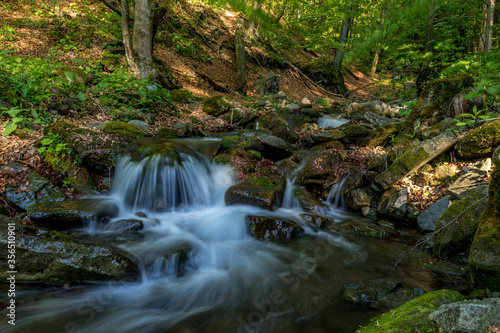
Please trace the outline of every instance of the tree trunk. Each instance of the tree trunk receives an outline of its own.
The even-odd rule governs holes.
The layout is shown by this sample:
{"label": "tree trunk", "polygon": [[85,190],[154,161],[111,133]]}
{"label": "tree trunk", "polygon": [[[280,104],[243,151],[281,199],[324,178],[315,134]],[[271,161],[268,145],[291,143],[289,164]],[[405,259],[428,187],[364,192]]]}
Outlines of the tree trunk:
{"label": "tree trunk", "polygon": [[122,31],[123,43],[124,44],[126,57],[129,68],[132,72],[137,73],[138,69],[137,65],[135,61],[135,57],[132,49],[132,45],[130,36],[129,25],[129,7],[128,0],[121,0],[122,13],[121,14],[121,27]]}
{"label": "tree trunk", "polygon": [[373,78],[375,75],[378,64],[379,57],[381,52],[381,44],[383,37],[383,29],[385,21],[387,9],[387,1],[384,1],[381,8],[380,27],[380,34],[379,38],[377,42],[377,49],[376,49],[370,73],[370,74]]}
{"label": "tree trunk", "polygon": [[247,31],[247,35],[250,40],[254,40],[258,39],[258,20],[260,15],[262,3],[262,0],[253,0],[252,9],[252,19],[251,19],[249,27]]}
{"label": "tree trunk", "polygon": [[433,38],[433,33],[435,17],[435,12],[437,1],[438,0],[430,0],[428,10],[427,31],[426,40],[425,53],[429,52],[433,52],[434,47]]}
{"label": "tree trunk", "polygon": [[494,22],[494,16],[495,0],[484,0],[483,5],[483,16],[482,31],[480,39],[479,48],[479,52],[489,53],[492,48],[492,34],[491,27]]}
{"label": "tree trunk", "polygon": [[349,28],[352,21],[351,15],[354,10],[354,6],[352,5],[351,5],[346,13],[345,17],[342,22],[339,38],[339,47],[338,47],[334,61],[334,65],[340,69],[342,64],[344,52],[344,50],[349,32]]}
{"label": "tree trunk", "polygon": [[152,75],[154,76],[159,72],[153,60],[153,21],[155,9],[155,4],[154,0],[135,0],[135,14],[133,40],[133,46],[136,56],[136,61],[139,72],[141,76],[146,77]]}
{"label": "tree trunk", "polygon": [[244,35],[245,27],[245,17],[239,16],[237,20],[236,30],[235,35],[236,63],[236,76],[237,86],[236,90],[242,95],[246,95],[247,87],[246,70],[245,47]]}

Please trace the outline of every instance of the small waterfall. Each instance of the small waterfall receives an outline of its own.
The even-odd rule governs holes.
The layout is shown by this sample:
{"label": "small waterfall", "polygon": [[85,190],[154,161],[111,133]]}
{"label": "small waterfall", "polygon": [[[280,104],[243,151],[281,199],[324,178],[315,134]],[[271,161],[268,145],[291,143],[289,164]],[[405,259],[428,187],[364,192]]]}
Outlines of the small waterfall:
{"label": "small waterfall", "polygon": [[317,124],[319,127],[326,128],[330,127],[335,128],[340,126],[344,124],[349,122],[349,120],[345,119],[336,119],[329,116],[325,116],[318,118]]}
{"label": "small waterfall", "polygon": [[342,192],[343,187],[346,179],[348,178],[346,177],[345,177],[337,183],[333,185],[327,197],[326,202],[328,204],[333,206],[333,208],[343,209],[345,206],[344,198]]}
{"label": "small waterfall", "polygon": [[229,168],[211,162],[203,156],[191,155],[181,152],[176,152],[176,157],[165,157],[160,154],[155,154],[136,161],[130,156],[122,157],[117,164],[112,195],[128,207],[134,209],[143,209],[154,212],[163,212],[180,210],[190,207],[214,205],[223,203],[224,192],[233,182]]}
{"label": "small waterfall", "polygon": [[282,207],[291,209],[300,208],[299,200],[295,197],[294,192],[294,182],[295,184],[296,177],[292,179],[288,178],[287,179],[287,180],[282,203]]}

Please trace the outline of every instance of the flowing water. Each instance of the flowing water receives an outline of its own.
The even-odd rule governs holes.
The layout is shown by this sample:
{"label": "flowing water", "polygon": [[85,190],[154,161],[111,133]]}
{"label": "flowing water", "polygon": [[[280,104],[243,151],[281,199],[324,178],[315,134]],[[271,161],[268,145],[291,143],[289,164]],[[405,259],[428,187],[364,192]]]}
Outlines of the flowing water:
{"label": "flowing water", "polygon": [[347,119],[333,118],[329,116],[325,116],[318,118],[317,124],[319,127],[326,128],[330,127],[335,128],[340,126],[349,122]]}
{"label": "flowing water", "polygon": [[[373,279],[387,276],[390,264],[407,246],[397,241],[347,238],[332,232],[317,231],[305,224],[300,217],[301,212],[290,196],[287,206],[272,212],[245,205],[225,206],[224,191],[234,183],[230,168],[214,164],[202,156],[182,152],[174,159],[154,155],[138,160],[125,156],[118,163],[110,198],[120,205],[120,213],[116,220],[128,218],[139,219],[134,213],[145,212],[148,218],[142,218],[145,227],[136,238],[112,238],[109,231],[96,223],[84,231],[86,237],[100,239],[107,237],[138,261],[142,278],[136,282],[70,287],[18,285],[16,326],[2,325],[0,332],[77,332],[84,333],[117,332],[314,332],[337,332],[354,329],[374,312],[369,309],[351,309],[342,304],[338,296],[343,285],[351,281]],[[256,240],[248,233],[245,221],[247,215],[271,215],[288,217],[304,225],[305,235],[291,241],[275,242]],[[417,278],[411,267],[402,266],[395,274],[404,281],[403,287],[433,289],[433,278],[425,273]],[[355,218],[330,205],[324,213],[336,221]]]}

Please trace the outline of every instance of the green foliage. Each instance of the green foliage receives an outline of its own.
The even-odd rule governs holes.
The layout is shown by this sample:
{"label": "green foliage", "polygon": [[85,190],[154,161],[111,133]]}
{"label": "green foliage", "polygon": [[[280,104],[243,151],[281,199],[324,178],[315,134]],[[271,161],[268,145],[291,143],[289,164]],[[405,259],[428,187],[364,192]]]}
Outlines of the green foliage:
{"label": "green foliage", "polygon": [[[470,127],[468,128],[473,127],[477,124],[478,120],[482,120],[487,121],[497,117],[499,115],[494,113],[490,114],[484,114],[487,110],[485,109],[481,110],[477,110],[477,106],[473,106],[473,113],[464,113],[460,114],[454,119],[457,127],[461,127],[463,126]],[[456,119],[458,118],[463,118],[461,119]]]}
{"label": "green foliage", "polygon": [[196,53],[196,50],[195,45],[192,40],[190,40],[184,37],[183,34],[179,33],[171,33],[170,36],[171,41],[175,46],[175,51],[183,55],[191,55]]}
{"label": "green foliage", "polygon": [[51,154],[55,153],[55,155],[61,158],[65,157],[65,156],[70,154],[74,151],[66,145],[68,144],[62,142],[62,137],[58,134],[48,133],[40,142],[41,147],[37,149],[39,153],[41,153],[44,158],[47,154]]}

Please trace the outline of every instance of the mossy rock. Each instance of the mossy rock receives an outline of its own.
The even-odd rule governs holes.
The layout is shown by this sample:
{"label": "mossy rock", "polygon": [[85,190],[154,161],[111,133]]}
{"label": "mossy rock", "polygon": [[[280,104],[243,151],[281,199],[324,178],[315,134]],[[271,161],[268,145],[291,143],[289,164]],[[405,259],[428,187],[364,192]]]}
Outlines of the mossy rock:
{"label": "mossy rock", "polygon": [[454,97],[466,89],[473,86],[474,82],[473,78],[468,74],[455,74],[442,79],[434,80],[426,84],[421,95],[416,104],[413,108],[405,123],[405,133],[413,133],[421,128],[433,126],[446,118],[453,118],[455,110],[450,107]]}
{"label": "mossy rock", "polygon": [[377,128],[371,133],[368,136],[364,141],[364,145],[368,147],[373,148],[380,146],[384,147],[390,143],[392,143],[391,138],[395,137],[403,127],[401,123],[392,123],[381,126]]}
{"label": "mossy rock", "polygon": [[97,62],[103,66],[106,71],[113,72],[121,69],[126,70],[127,70],[128,66],[128,64],[125,57],[123,56],[109,54],[105,54],[102,58],[97,61]]}
{"label": "mossy rock", "polygon": [[292,220],[277,217],[255,216],[250,215],[246,217],[246,222],[251,235],[258,239],[276,240],[281,239],[288,239],[297,237],[300,234],[304,232],[304,229],[296,222]]}
{"label": "mossy rock", "polygon": [[357,139],[365,137],[371,134],[373,130],[365,126],[360,125],[356,124],[352,124],[342,128],[342,131],[348,139]]}
{"label": "mossy rock", "polygon": [[102,129],[103,132],[109,134],[115,134],[127,139],[135,139],[145,137],[149,135],[141,129],[136,126],[129,124],[125,122],[114,121],[110,121],[105,124]]}
{"label": "mossy rock", "polygon": [[67,188],[72,188],[79,194],[84,194],[91,193],[95,188],[92,180],[88,171],[77,162],[72,156],[68,155],[63,156],[53,152],[47,152],[43,160],[48,163],[55,171],[63,175]]}
{"label": "mossy rock", "polygon": [[468,196],[461,200],[454,202],[439,218],[435,226],[435,231],[445,227],[445,228],[437,233],[434,242],[433,251],[434,255],[445,257],[451,254],[455,254],[467,250],[472,243],[473,239],[486,206],[486,202],[485,198],[488,193],[488,186],[482,185],[473,190]]}
{"label": "mossy rock", "polygon": [[297,177],[297,183],[304,185],[310,179],[320,180],[325,179],[329,176],[332,171],[334,166],[341,162],[340,157],[329,150],[325,151],[322,151],[313,156],[311,159],[300,172]]}
{"label": "mossy rock", "polygon": [[429,254],[423,251],[414,250],[403,260],[406,262],[410,262],[422,266],[441,278],[446,279],[453,280],[455,284],[459,285],[458,284],[459,279],[463,279],[459,282],[464,282],[464,285],[468,283],[467,279],[469,278],[468,273],[468,269],[466,266],[462,266],[440,259]]}
{"label": "mossy rock", "polygon": [[231,136],[227,136],[222,138],[221,142],[221,146],[226,149],[229,149],[238,145],[240,141],[240,137],[237,135],[233,135]]}
{"label": "mossy rock", "polygon": [[371,319],[367,325],[363,325],[363,328],[357,331],[359,333],[373,333],[377,332],[384,333],[413,333],[417,331],[422,332],[431,332],[432,328],[428,317],[431,312],[437,309],[442,305],[465,300],[465,297],[455,291],[445,289],[431,292],[416,298],[394,309]]}
{"label": "mossy rock", "polygon": [[459,156],[466,159],[491,156],[496,147],[500,146],[500,121],[497,121],[485,124],[475,129],[463,138],[457,145],[456,149]]}
{"label": "mossy rock", "polygon": [[177,139],[177,133],[175,129],[164,127],[160,127],[156,135],[156,138],[161,139]]}
{"label": "mossy rock", "polygon": [[[71,282],[87,283],[92,282],[139,280],[139,270],[132,260],[123,254],[105,246],[77,243],[69,236],[54,232],[49,232],[38,228],[26,227],[16,224],[16,268],[18,272],[15,277],[17,282],[38,282],[64,284]],[[7,244],[7,223],[0,218],[0,244],[6,248]],[[4,280],[8,277],[7,270],[0,272],[0,277]]]}
{"label": "mossy rock", "polygon": [[355,221],[350,221],[346,222],[333,224],[330,228],[340,233],[373,238],[388,238],[392,236],[396,235],[396,230],[392,228],[380,226],[373,223],[367,223]]}
{"label": "mossy rock", "polygon": [[281,177],[273,179],[265,176],[251,176],[235,185],[231,186],[225,193],[225,201],[227,205],[242,204],[246,204],[260,207],[269,210],[273,210],[281,206],[282,194],[284,189],[285,183],[284,177]]}
{"label": "mossy rock", "polygon": [[170,99],[174,101],[174,102],[183,103],[189,103],[193,97],[193,96],[190,92],[186,90],[182,90],[176,89],[177,90],[172,90],[168,93],[170,93]]}
{"label": "mossy rock", "polygon": [[230,103],[226,100],[224,96],[215,96],[205,101],[203,105],[203,111],[208,114],[214,116],[219,116],[229,111],[230,107]]}
{"label": "mossy rock", "polygon": [[489,187],[489,196],[487,204],[477,230],[470,250],[469,261],[469,268],[472,274],[473,279],[480,285],[495,291],[500,291],[500,197],[500,167],[496,165]]}

